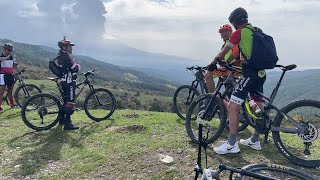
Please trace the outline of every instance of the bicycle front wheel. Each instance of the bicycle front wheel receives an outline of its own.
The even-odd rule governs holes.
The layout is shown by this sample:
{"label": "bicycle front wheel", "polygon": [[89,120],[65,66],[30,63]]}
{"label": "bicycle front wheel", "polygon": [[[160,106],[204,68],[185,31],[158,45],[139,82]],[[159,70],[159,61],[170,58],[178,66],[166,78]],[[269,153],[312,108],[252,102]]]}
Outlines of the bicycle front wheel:
{"label": "bicycle front wheel", "polygon": [[[187,113],[185,127],[186,125],[186,130],[189,136],[193,142],[198,143],[198,138],[197,138],[199,127],[199,121],[203,121],[203,134],[204,136],[208,135],[207,143],[211,143],[215,141],[222,134],[226,124],[226,110],[224,105],[220,98],[214,97],[210,94],[203,94],[198,97],[191,105]],[[207,114],[204,118],[203,115],[211,99],[212,98],[214,99],[210,106]]]}
{"label": "bicycle front wheel", "polygon": [[58,98],[49,94],[40,93],[27,99],[23,106],[21,110],[21,115],[24,123],[30,128],[36,130],[46,130],[51,128],[57,124],[59,120],[59,115],[62,110],[62,106],[61,103]]}
{"label": "bicycle front wheel", "polygon": [[[268,177],[277,179],[281,180],[285,179],[296,180],[316,180],[316,178],[308,174],[306,174],[295,169],[288,167],[280,165],[272,164],[252,164],[244,167],[242,169],[248,172],[257,173],[255,174],[263,175]],[[239,180],[245,180],[256,179],[245,175],[240,175]]]}
{"label": "bicycle front wheel", "polygon": [[186,116],[188,109],[190,105],[200,94],[197,89],[189,85],[183,85],[179,87],[178,87],[175,92],[173,98],[173,105],[174,111],[181,119],[186,120]]}
{"label": "bicycle front wheel", "polygon": [[[303,133],[287,133],[276,131],[272,132],[274,141],[277,148],[282,155],[292,162],[299,165],[309,167],[320,167],[320,140],[319,136],[320,122],[320,102],[312,100],[299,100],[301,101],[296,101],[285,106],[281,111],[285,114],[293,119],[302,126],[307,128],[308,132]],[[275,127],[295,129],[297,128],[289,122],[284,116],[278,114],[275,119],[273,124]]]}
{"label": "bicycle front wheel", "polygon": [[20,85],[15,91],[14,96],[16,102],[19,107],[22,107],[24,102],[30,97],[34,95],[38,94],[42,92],[40,88],[35,85],[31,84],[22,84],[24,85]]}
{"label": "bicycle front wheel", "polygon": [[90,92],[86,98],[84,104],[84,108],[85,112],[89,118],[97,122],[108,119],[114,112],[116,108],[116,102],[115,98],[111,92],[109,90],[100,88],[101,89],[96,89]]}

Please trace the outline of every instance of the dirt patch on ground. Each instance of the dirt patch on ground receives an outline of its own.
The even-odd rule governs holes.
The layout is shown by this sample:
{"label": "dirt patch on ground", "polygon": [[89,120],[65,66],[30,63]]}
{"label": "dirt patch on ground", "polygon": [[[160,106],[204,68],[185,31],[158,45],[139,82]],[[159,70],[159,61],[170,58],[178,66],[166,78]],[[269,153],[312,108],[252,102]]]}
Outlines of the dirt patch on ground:
{"label": "dirt patch on ground", "polygon": [[139,117],[139,114],[126,114],[121,116],[123,116],[123,117],[128,119],[137,118]]}
{"label": "dirt patch on ground", "polygon": [[117,129],[116,131],[119,133],[125,133],[132,132],[136,133],[142,131],[146,129],[146,127],[141,125],[131,125],[133,126],[128,126],[121,128]]}

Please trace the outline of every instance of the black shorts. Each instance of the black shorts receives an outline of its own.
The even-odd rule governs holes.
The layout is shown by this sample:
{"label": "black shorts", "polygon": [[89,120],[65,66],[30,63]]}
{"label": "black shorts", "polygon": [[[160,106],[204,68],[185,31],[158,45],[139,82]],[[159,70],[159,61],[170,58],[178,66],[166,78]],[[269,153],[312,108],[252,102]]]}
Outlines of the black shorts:
{"label": "black shorts", "polygon": [[260,70],[260,71],[247,67],[243,67],[242,71],[242,75],[239,80],[232,94],[230,101],[231,101],[237,104],[241,105],[244,101],[248,95],[248,93],[253,91],[254,90],[263,93],[263,86],[265,82],[266,78],[266,73],[264,70]]}
{"label": "black shorts", "polygon": [[8,88],[12,87],[14,84],[15,79],[14,81],[14,75],[8,74],[4,74],[4,85]]}

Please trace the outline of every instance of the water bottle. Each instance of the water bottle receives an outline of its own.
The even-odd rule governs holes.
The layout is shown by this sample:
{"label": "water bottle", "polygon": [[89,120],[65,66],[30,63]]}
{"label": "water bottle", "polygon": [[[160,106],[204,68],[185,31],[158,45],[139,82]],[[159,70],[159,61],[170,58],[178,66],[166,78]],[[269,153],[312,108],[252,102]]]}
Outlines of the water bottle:
{"label": "water bottle", "polygon": [[260,114],[262,113],[260,108],[255,101],[251,99],[249,102],[250,107],[253,112],[258,116],[262,115]]}

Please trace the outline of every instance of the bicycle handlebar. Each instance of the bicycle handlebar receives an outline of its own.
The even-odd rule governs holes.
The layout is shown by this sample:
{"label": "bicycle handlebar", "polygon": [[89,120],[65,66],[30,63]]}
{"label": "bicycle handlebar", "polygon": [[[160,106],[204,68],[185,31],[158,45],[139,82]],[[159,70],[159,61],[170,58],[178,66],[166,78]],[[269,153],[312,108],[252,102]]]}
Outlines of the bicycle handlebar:
{"label": "bicycle handlebar", "polygon": [[87,77],[87,76],[91,75],[94,76],[94,73],[92,73],[96,70],[94,68],[93,70],[85,72],[86,73],[82,73],[83,75]]}
{"label": "bicycle handlebar", "polygon": [[19,74],[24,73],[26,68],[24,68],[20,70],[20,71],[16,73],[14,74]]}
{"label": "bicycle handlebar", "polygon": [[187,67],[186,69],[191,71],[194,70],[207,70],[208,69],[207,65],[206,67],[201,67],[197,65],[195,66]]}

